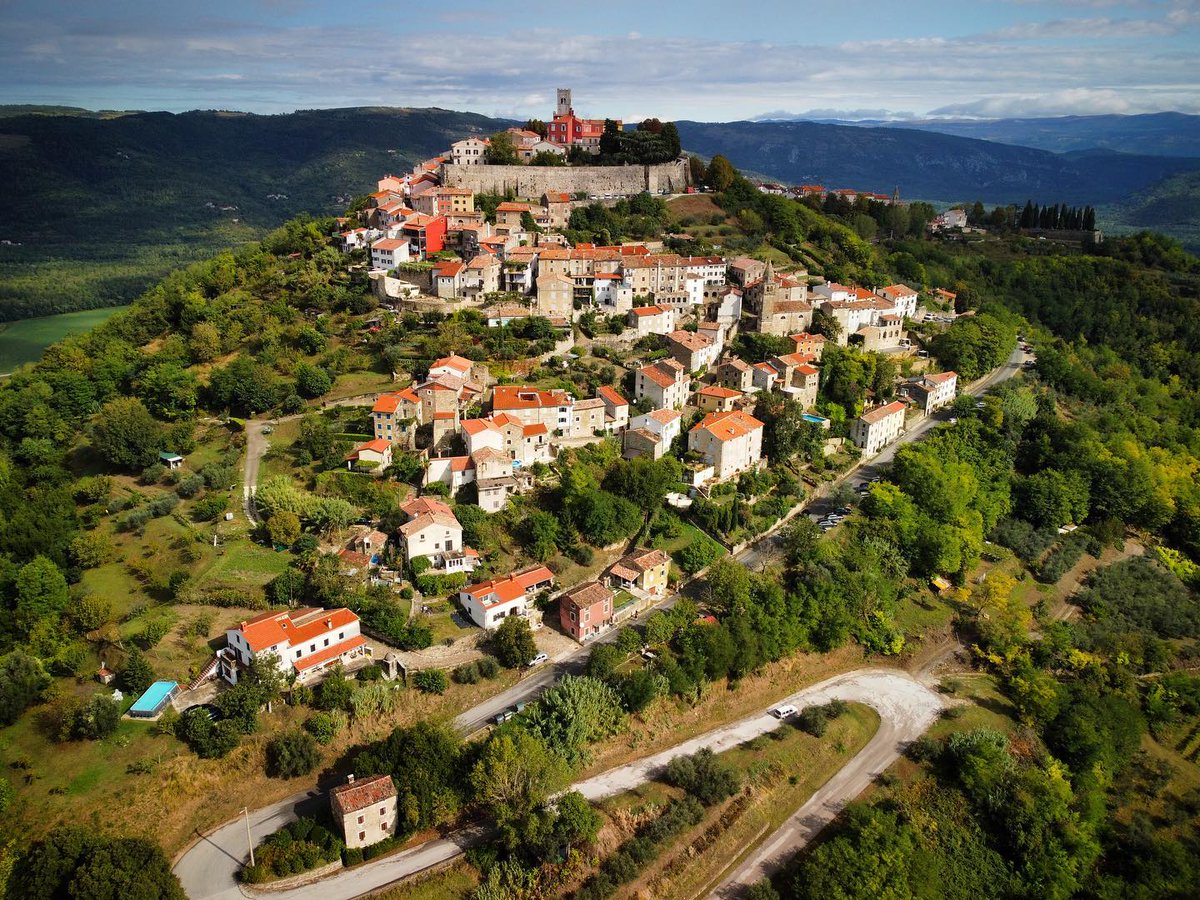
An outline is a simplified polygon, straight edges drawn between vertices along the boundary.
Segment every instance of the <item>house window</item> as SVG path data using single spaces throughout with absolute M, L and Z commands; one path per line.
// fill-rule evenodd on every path
M 302 651 L 298 649 L 295 653 L 295 655 L 297 659 L 301 657 Z
M 360 833 L 359 831 L 359 840 L 361 841 L 365 841 L 366 837 L 366 835 L 365 831 L 361 831 Z
M 382 832 L 387 832 L 388 830 L 388 825 L 385 823 L 381 823 L 380 827 Z
M 324 641 L 324 646 L 327 647 L 329 646 L 330 642 L 329 638 L 325 638 Z
M 365 817 L 360 815 L 359 817 L 358 815 L 358 824 L 362 825 L 364 823 Z
M 344 632 L 339 632 L 338 637 L 339 641 L 343 639 L 344 639 Z
M 383 806 L 379 808 L 379 815 L 383 816 L 386 815 L 387 810 L 386 807 L 387 806 Z
M 316 645 L 315 643 L 311 645 L 310 646 L 310 652 L 315 652 L 316 650 Z

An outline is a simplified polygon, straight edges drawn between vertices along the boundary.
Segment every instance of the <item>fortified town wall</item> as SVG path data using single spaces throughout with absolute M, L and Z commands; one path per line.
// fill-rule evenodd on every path
M 650 165 L 541 167 L 537 166 L 457 165 L 444 164 L 441 169 L 442 182 L 444 186 L 469 189 L 476 193 L 504 194 L 510 191 L 516 198 L 537 200 L 546 192 L 585 193 L 589 195 L 657 193 L 665 190 L 674 193 L 682 193 L 688 184 L 689 167 L 686 158 L 669 163 Z

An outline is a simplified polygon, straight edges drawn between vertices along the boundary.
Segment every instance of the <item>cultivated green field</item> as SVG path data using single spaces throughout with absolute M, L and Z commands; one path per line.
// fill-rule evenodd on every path
M 38 360 L 46 347 L 68 336 L 89 330 L 103 323 L 116 312 L 126 307 L 110 307 L 79 311 L 0 324 L 0 374 L 8 374 L 18 366 Z

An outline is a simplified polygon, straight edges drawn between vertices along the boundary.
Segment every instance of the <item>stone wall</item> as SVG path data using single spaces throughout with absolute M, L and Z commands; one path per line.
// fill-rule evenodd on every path
M 474 192 L 502 194 L 511 191 L 517 198 L 537 200 L 546 192 L 585 193 L 589 195 L 622 194 L 635 194 L 647 191 L 656 194 L 664 190 L 674 193 L 684 192 L 689 170 L 686 158 L 669 163 L 653 165 L 553 167 L 480 165 L 476 166 L 442 165 L 442 181 L 445 186 L 470 189 Z

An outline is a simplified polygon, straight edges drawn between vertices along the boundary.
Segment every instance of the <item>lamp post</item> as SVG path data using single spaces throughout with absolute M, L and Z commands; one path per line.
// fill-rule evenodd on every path
M 243 807 L 243 812 L 245 816 L 246 827 L 250 862 L 251 867 L 255 866 L 254 848 L 251 833 L 250 822 L 248 812 L 248 807 Z

